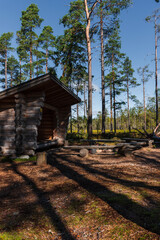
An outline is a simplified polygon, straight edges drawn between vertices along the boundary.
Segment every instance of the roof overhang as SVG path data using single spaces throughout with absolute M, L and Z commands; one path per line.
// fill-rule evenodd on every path
M 24 93 L 24 94 L 31 93 L 37 93 L 43 91 L 45 92 L 45 102 L 52 105 L 56 107 L 62 107 L 68 105 L 73 105 L 78 103 L 82 100 L 60 81 L 55 77 L 52 75 L 48 73 L 49 74 L 46 74 L 28 81 L 11 88 L 5 90 L 1 92 L 0 93 L 0 101 L 4 101 L 8 98 L 13 98 L 15 94 Z

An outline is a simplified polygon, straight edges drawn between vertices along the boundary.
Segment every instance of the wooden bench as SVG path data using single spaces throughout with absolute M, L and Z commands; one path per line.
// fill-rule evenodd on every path
M 66 146 L 62 147 L 65 149 L 74 150 L 79 150 L 80 152 L 80 156 L 84 157 L 88 155 L 88 150 L 99 149 L 111 149 L 117 151 L 118 154 L 125 156 L 129 154 L 131 154 L 131 152 L 141 147 L 141 144 L 137 143 L 120 143 L 116 145 L 103 145 L 105 146 L 99 145 L 78 145 Z

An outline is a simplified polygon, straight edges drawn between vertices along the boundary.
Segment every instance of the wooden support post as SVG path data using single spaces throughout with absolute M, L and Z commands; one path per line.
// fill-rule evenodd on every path
M 47 156 L 46 152 L 39 152 L 39 154 L 38 152 L 36 156 L 37 164 L 38 166 L 42 166 L 47 165 Z

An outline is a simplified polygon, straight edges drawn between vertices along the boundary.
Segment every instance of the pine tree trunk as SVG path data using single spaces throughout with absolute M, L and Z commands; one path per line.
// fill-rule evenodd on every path
M 84 120 L 86 116 L 86 99 L 85 95 L 86 91 L 85 93 L 86 89 L 86 85 L 84 80 Z
M 21 60 L 21 58 L 19 63 L 20 65 L 20 82 L 21 84 L 22 76 L 22 71 Z
M 48 73 L 48 49 L 46 49 L 46 73 Z
M 130 120 L 130 115 L 129 102 L 129 82 L 127 77 L 127 99 L 128 111 L 127 109 L 128 113 L 128 127 L 129 133 L 131 131 Z
M 11 87 L 14 85 L 12 84 L 13 80 L 12 76 L 13 74 L 11 70 L 11 72 L 11 80 L 10 87 Z
M 77 131 L 79 135 L 79 104 L 77 104 Z M 77 86 L 77 97 L 78 95 L 78 91 L 79 83 Z
M 73 129 L 72 128 L 72 108 L 71 108 L 70 121 L 70 130 L 71 134 Z
M 7 89 L 7 48 L 5 51 L 5 89 Z
M 101 79 L 102 95 L 102 134 L 105 134 L 105 91 L 104 76 L 104 46 L 103 31 L 103 12 L 101 7 L 100 19 L 100 23 L 101 35 Z M 101 2 L 102 4 L 102 0 L 101 0 Z
M 37 78 L 39 74 L 38 73 L 39 69 L 38 62 L 38 55 L 36 58 L 37 66 L 36 66 Z
M 79 135 L 79 104 L 77 104 L 77 131 Z
M 115 93 L 115 79 L 114 64 L 114 56 L 112 53 L 112 66 L 113 80 L 112 78 L 113 84 L 113 105 L 114 119 L 114 133 L 116 133 L 116 108 Z
M 144 75 L 144 69 L 143 72 L 143 98 L 144 112 L 144 127 L 146 131 L 146 110 L 145 97 L 145 88 Z M 157 123 L 157 125 L 158 125 L 158 124 Z
M 30 49 L 30 81 L 32 78 L 32 44 L 31 42 Z
M 113 122 L 112 124 L 113 120 L 112 117 L 113 119 L 112 114 L 112 80 L 110 80 L 110 131 L 113 131 Z
M 157 28 L 156 19 L 156 15 L 155 17 L 155 86 L 156 100 L 156 127 L 158 124 L 158 77 L 157 62 Z
M 90 29 L 90 18 L 87 4 L 87 0 L 84 0 L 86 16 L 87 21 L 86 32 L 87 49 L 88 55 L 88 124 L 87 129 L 88 133 L 88 137 L 91 138 L 92 134 L 92 73 L 91 56 L 91 42 L 89 33 Z

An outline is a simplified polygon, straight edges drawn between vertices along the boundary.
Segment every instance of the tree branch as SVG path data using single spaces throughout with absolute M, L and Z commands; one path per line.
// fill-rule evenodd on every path
M 89 13 L 89 17 L 90 17 L 94 9 L 99 1 L 100 0 L 96 0 L 92 6 L 90 12 Z

